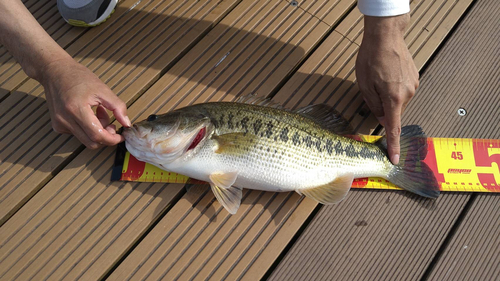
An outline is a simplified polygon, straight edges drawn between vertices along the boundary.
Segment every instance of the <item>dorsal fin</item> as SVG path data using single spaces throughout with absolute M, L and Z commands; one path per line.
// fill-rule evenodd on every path
M 255 95 L 256 94 L 250 94 L 242 96 L 241 96 L 234 102 L 240 103 L 251 104 L 269 107 L 280 109 L 285 109 L 282 105 L 277 102 L 273 101 L 269 98 Z
M 346 135 L 353 134 L 353 131 L 348 121 L 343 118 L 340 114 L 330 106 L 325 104 L 317 104 L 313 105 L 310 105 L 297 110 L 295 112 L 307 118 L 311 119 L 320 125 L 324 128 L 333 132 L 340 135 Z

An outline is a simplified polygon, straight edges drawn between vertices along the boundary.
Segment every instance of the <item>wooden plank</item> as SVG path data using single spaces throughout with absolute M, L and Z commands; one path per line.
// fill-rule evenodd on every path
M 444 221 L 442 228 L 450 228 L 452 223 L 448 218 L 457 216 L 467 199 L 465 195 L 458 194 L 439 198 L 435 203 L 410 196 L 401 192 L 361 191 L 354 190 L 342 203 L 335 206 L 323 207 L 272 274 L 268 280 L 315 280 L 418 280 L 418 275 L 425 271 L 426 263 L 420 260 L 412 258 L 410 254 L 426 256 L 431 259 L 433 255 L 426 252 L 429 248 L 437 248 L 447 233 L 441 229 L 435 231 L 432 227 Z
M 354 190 L 346 200 L 337 206 L 322 207 L 303 233 L 270 276 L 270 280 L 326 280 L 335 279 L 362 280 L 366 279 L 383 280 L 394 279 L 399 280 L 418 279 L 424 272 L 468 199 L 468 194 L 446 194 L 433 203 L 403 192 L 364 191 Z M 310 74 L 299 80 L 290 79 L 290 85 L 285 85 L 276 98 L 283 100 L 288 106 L 298 107 L 312 103 L 325 102 L 338 107 L 359 128 L 369 134 L 374 117 L 357 116 L 363 112 L 363 103 L 358 95 L 350 96 L 349 91 L 357 91 L 353 70 L 355 57 L 350 55 L 349 42 L 342 43 L 342 38 L 333 33 L 327 44 L 322 45 L 303 67 Z M 412 3 L 412 21 L 405 38 L 414 56 L 427 59 L 472 1 L 419 1 Z M 336 30 L 351 41 L 360 43 L 362 24 L 360 13 L 354 10 Z M 420 91 L 418 95 L 434 98 L 433 93 Z M 316 204 L 312 204 L 308 209 L 301 209 L 302 212 L 311 213 Z M 419 70 L 424 64 L 425 60 L 415 60 Z
M 425 123 L 429 129 L 442 136 L 500 139 L 500 83 L 498 78 L 500 74 L 500 37 L 498 33 L 500 23 L 495 17 L 500 11 L 500 2 L 489 0 L 487 1 L 478 1 L 430 66 L 425 78 L 429 82 L 422 86 L 422 91 L 435 94 L 432 99 L 421 96 L 411 108 L 412 115 L 408 117 L 408 121 Z M 500 203 L 500 198 L 497 194 L 473 195 L 471 204 L 449 241 L 430 272 L 428 280 L 498 280 L 500 276 L 499 260 L 500 256 L 500 240 L 498 236 L 500 225 L 500 215 L 497 210 Z M 490 159 L 484 163 L 475 162 L 480 165 L 500 168 L 500 151 L 492 150 Z M 496 178 L 492 181 L 482 180 L 491 188 L 500 187 L 500 179 Z M 459 116 L 456 111 L 460 108 L 467 109 L 467 115 Z M 432 120 L 440 120 L 441 130 Z
M 154 1 L 143 1 L 137 4 L 135 0 L 121 3 L 116 15 L 110 18 L 110 22 L 90 30 L 67 48 L 68 53 L 97 74 L 121 99 L 130 104 L 146 89 L 159 78 L 161 73 L 167 69 L 193 45 L 239 1 L 173 1 L 160 0 Z M 79 141 L 72 137 L 52 132 L 48 110 L 45 104 L 43 88 L 33 80 L 29 80 L 13 94 L 7 97 L 0 105 L 0 205 L 0 225 L 82 149 Z
M 495 29 L 500 23 L 492 18 L 486 17 L 500 7 L 496 1 L 484 1 L 488 3 L 476 4 L 458 28 L 456 32 L 432 63 L 422 79 L 422 85 L 403 119 L 407 123 L 424 124 L 426 130 L 436 137 L 491 138 L 498 138 L 500 131 L 499 123 L 500 117 L 499 112 L 500 97 L 498 93 L 499 81 L 495 76 L 500 72 L 498 55 L 500 51 L 498 33 Z M 466 116 L 459 116 L 456 111 L 460 108 L 464 108 L 468 112 Z
M 338 19 L 344 16 L 348 12 L 350 7 L 344 5 L 344 1 L 340 0 L 325 1 L 309 0 L 302 0 L 300 1 L 295 1 L 297 7 L 303 9 L 323 22 L 329 26 L 334 27 L 338 23 Z M 293 0 L 288 1 L 291 5 L 295 5 Z
M 111 161 L 114 157 L 113 148 L 96 151 L 85 150 L 73 160 L 11 218 L 0 229 L 0 239 L 2 247 L 0 254 L 0 278 L 39 279 L 79 278 L 96 279 L 105 275 L 157 218 L 158 214 L 167 208 L 181 191 L 178 185 L 127 184 L 119 182 L 109 183 Z M 310 14 L 283 1 L 261 1 L 243 1 L 206 35 L 198 44 L 146 92 L 129 107 L 129 115 L 133 120 L 142 119 L 151 113 L 168 111 L 174 107 L 211 100 L 232 100 L 236 96 L 252 92 L 267 95 L 275 90 L 331 28 Z M 255 234 L 256 241 L 246 239 L 235 254 L 240 255 L 253 246 L 257 250 L 279 231 L 279 226 L 295 207 L 295 201 L 288 201 L 289 194 L 275 195 L 256 192 L 247 196 L 249 215 L 239 216 L 247 220 L 240 225 L 251 236 Z M 220 209 L 210 192 L 207 196 L 186 194 L 172 208 L 163 221 L 174 220 L 173 232 L 163 231 L 164 224 L 158 228 L 162 235 L 169 233 L 184 241 L 197 237 L 197 232 L 204 230 L 208 222 L 217 221 L 222 223 L 230 216 Z M 129 79 L 112 77 L 121 69 L 102 70 L 107 66 L 93 71 L 102 71 L 102 75 L 108 83 L 117 83 L 114 89 L 122 95 L 133 99 L 140 88 L 132 92 Z M 151 75 L 160 71 L 157 65 L 138 65 L 147 71 L 134 82 L 146 84 Z M 81 57 L 85 63 L 97 66 L 106 64 L 113 54 L 108 57 L 92 56 Z M 215 9 L 219 16 L 231 6 L 227 3 Z M 345 1 L 341 6 L 346 10 L 354 5 L 354 1 Z M 67 148 L 74 142 L 71 138 L 62 153 L 70 153 L 75 150 Z M 232 234 L 232 224 L 222 224 L 227 234 Z M 208 24 L 202 20 L 195 28 L 203 30 Z M 261 228 L 251 228 L 256 223 L 264 229 L 263 236 L 257 236 Z M 221 250 L 232 252 L 232 244 L 226 244 Z M 223 267 L 230 269 L 232 260 L 227 260 Z M 202 1 L 188 2 L 183 5 L 206 3 Z M 162 271 L 154 271 L 152 275 L 163 275 Z M 241 241 L 241 236 L 233 236 L 234 241 Z M 206 220 L 212 214 L 217 214 L 213 219 Z M 185 256 L 184 262 L 195 256 Z M 213 272 L 215 277 L 225 272 Z M 73 44 L 70 48 L 83 49 Z M 29 120 L 33 114 L 23 116 Z M 182 264 L 176 271 L 189 264 Z M 108 42 L 103 41 L 96 48 Z M 153 265 L 157 260 L 149 260 Z M 241 274 L 240 270 L 231 274 Z M 25 186 L 26 180 L 19 185 Z M 263 205 L 253 204 L 260 201 Z M 217 263 L 222 260 L 211 260 Z

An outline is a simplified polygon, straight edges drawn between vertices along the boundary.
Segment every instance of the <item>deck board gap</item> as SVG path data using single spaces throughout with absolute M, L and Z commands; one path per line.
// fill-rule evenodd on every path
M 277 85 L 273 91 L 271 91 L 268 97 L 272 99 L 291 78 L 296 74 L 297 70 L 301 68 L 303 64 L 307 62 L 309 59 L 331 34 L 335 32 L 352 42 L 352 41 L 342 34 L 336 31 L 337 26 L 343 22 L 346 18 L 353 10 L 353 9 L 357 9 L 357 5 L 354 5 L 349 8 L 351 9 L 346 10 L 334 25 L 331 25 L 325 22 L 316 16 L 307 11 L 307 13 L 317 19 L 321 22 L 329 26 L 330 28 L 316 43 L 312 48 L 308 54 L 296 65 L 294 69 L 292 69 L 288 75 L 282 79 L 282 81 Z
M 477 1 L 478 0 L 473 0 L 470 5 L 466 8 L 465 12 L 459 17 L 458 21 L 454 24 L 449 33 L 447 33 L 445 37 L 441 43 L 440 43 L 436 49 L 431 55 L 428 60 L 424 63 L 420 71 L 419 72 L 421 78 L 423 74 L 431 64 L 434 60 L 436 56 L 440 53 L 442 49 L 449 40 L 456 32 L 457 28 L 460 26 L 463 21 L 469 14 L 472 8 L 476 5 Z
M 433 271 L 438 262 L 443 255 L 444 252 L 450 243 L 455 234 L 473 205 L 478 195 L 473 193 L 468 200 L 466 204 L 460 213 L 450 230 L 446 235 L 442 243 L 439 247 L 431 261 L 428 266 L 425 270 L 420 280 L 423 281 L 428 280 L 430 275 Z
M 274 262 L 263 276 L 261 280 L 266 280 L 270 277 L 272 273 L 278 266 L 283 259 L 288 253 L 298 239 L 302 234 L 309 224 L 312 221 L 323 206 L 324 205 L 318 204 L 305 221 L 299 229 Z

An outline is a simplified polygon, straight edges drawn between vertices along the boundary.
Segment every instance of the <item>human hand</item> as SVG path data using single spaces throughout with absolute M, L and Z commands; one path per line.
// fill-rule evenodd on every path
M 53 129 L 59 133 L 74 134 L 87 148 L 96 149 L 104 145 L 115 145 L 125 140 L 122 135 L 117 134 L 115 125 L 111 124 L 106 109 L 111 110 L 119 123 L 126 127 L 130 127 L 131 123 L 127 115 L 127 109 L 125 103 L 112 92 L 110 88 L 101 81 L 95 74 L 85 67 L 72 59 L 66 59 L 53 62 L 46 66 L 43 77 L 39 80 L 44 87 Z M 96 113 L 92 110 L 96 106 Z
M 364 23 L 365 28 L 362 43 L 359 50 L 356 63 L 356 74 L 359 87 L 365 101 L 373 113 L 386 130 L 389 157 L 394 165 L 399 163 L 400 148 L 401 116 L 419 85 L 419 74 L 404 40 L 404 31 L 409 22 L 409 14 L 392 17 L 377 17 L 365 16 Z

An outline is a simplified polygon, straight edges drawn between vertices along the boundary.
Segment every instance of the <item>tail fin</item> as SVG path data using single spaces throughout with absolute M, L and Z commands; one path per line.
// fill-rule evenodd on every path
M 424 197 L 433 198 L 437 198 L 440 193 L 437 181 L 431 169 L 423 161 L 427 153 L 427 141 L 426 136 L 421 127 L 417 125 L 410 125 L 402 128 L 400 144 L 400 161 L 389 173 L 387 179 L 399 187 Z M 384 137 L 377 142 L 378 146 L 387 150 L 387 139 Z

